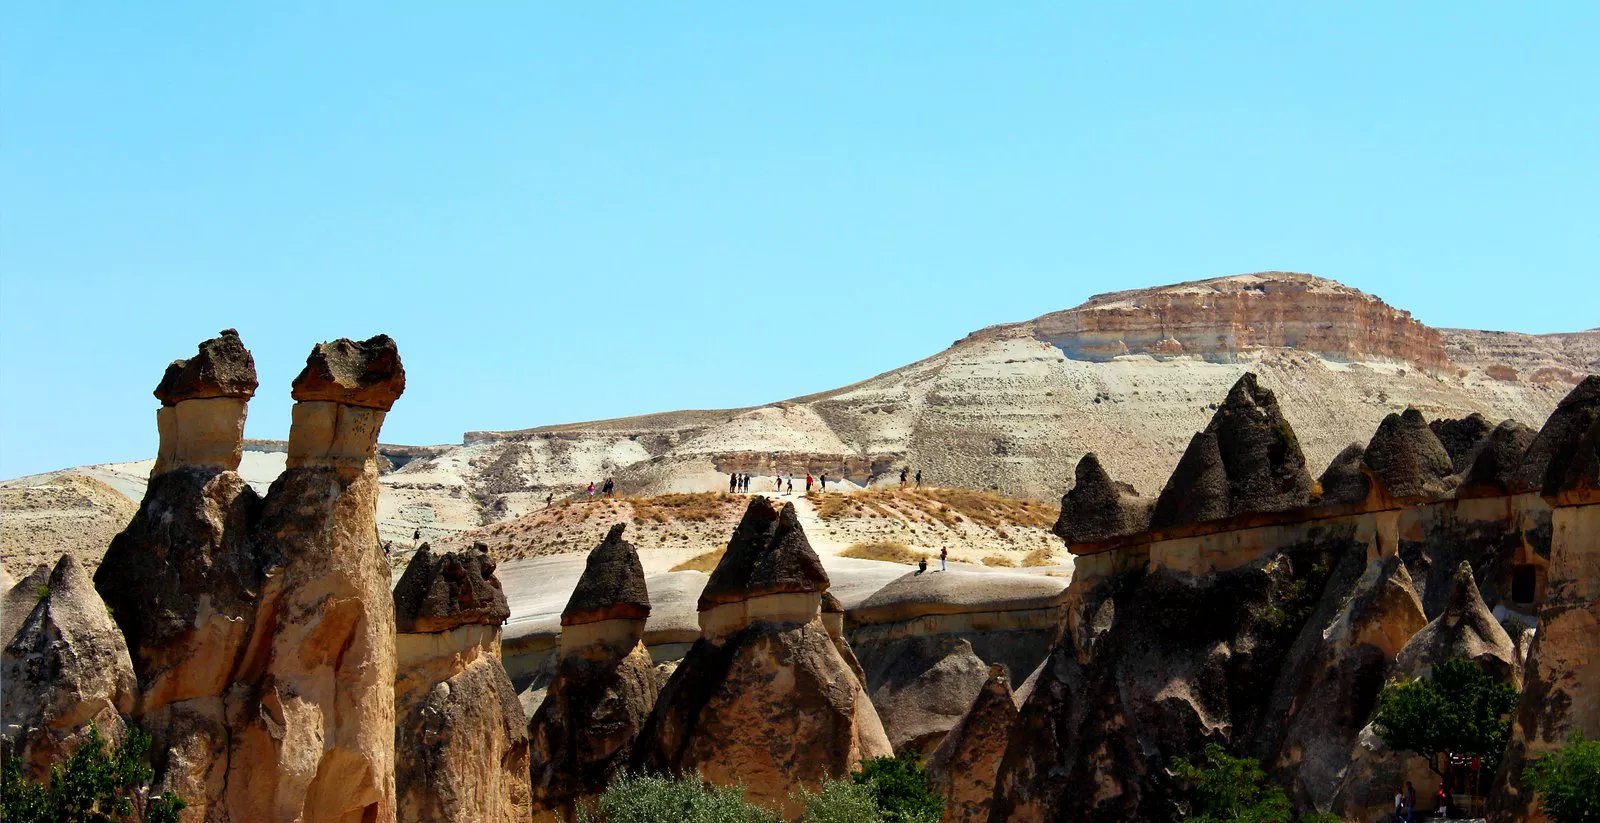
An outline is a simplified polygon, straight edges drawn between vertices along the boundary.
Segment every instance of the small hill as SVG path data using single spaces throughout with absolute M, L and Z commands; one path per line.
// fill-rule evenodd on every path
M 0 565 L 12 578 L 20 579 L 40 564 L 53 565 L 62 554 L 72 554 L 91 573 L 97 568 L 112 538 L 124 528 L 137 511 L 137 504 L 111 486 L 80 472 L 64 471 L 16 479 L 0 484 Z

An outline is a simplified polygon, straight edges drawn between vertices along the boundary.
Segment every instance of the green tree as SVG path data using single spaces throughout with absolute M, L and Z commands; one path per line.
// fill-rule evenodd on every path
M 802 787 L 792 798 L 803 807 L 800 823 L 884 823 L 885 819 L 871 791 L 867 786 L 846 780 L 831 780 L 824 783 L 817 793 L 812 793 Z
M 1568 745 L 1531 763 L 1524 771 L 1524 778 L 1528 785 L 1538 793 L 1542 812 L 1557 823 L 1600 823 L 1600 740 L 1585 740 L 1581 734 L 1574 734 Z
M 139 729 L 131 729 L 117 749 L 108 752 L 105 740 L 96 727 L 91 724 L 86 741 L 64 762 L 52 764 L 47 784 L 32 783 L 23 776 L 19 761 L 8 755 L 0 765 L 0 817 L 11 823 L 178 823 L 178 813 L 187 806 L 181 798 L 170 794 L 146 797 L 154 773 L 146 760 L 152 739 Z
M 578 823 L 656 823 L 660 821 L 681 821 L 685 823 L 776 823 L 778 817 L 745 800 L 743 788 L 709 786 L 696 776 L 674 778 L 655 775 L 625 775 L 616 778 L 596 802 L 579 808 Z
M 943 817 L 943 798 L 933 791 L 928 782 L 926 771 L 914 757 L 903 753 L 897 756 L 872 758 L 862 762 L 860 769 L 850 776 L 853 782 L 869 790 L 886 823 L 937 823 Z
M 1509 685 L 1497 682 L 1467 659 L 1452 659 L 1435 666 L 1431 678 L 1418 679 L 1384 690 L 1375 722 L 1378 735 L 1390 749 L 1413 752 L 1425 758 L 1430 769 L 1442 777 L 1449 754 L 1476 756 L 1482 760 L 1481 774 L 1493 774 L 1509 740 L 1510 713 L 1519 696 Z
M 1297 815 L 1283 790 L 1270 782 L 1258 761 L 1252 758 L 1232 756 L 1221 744 L 1211 743 L 1206 746 L 1204 760 L 1197 764 L 1182 758 L 1175 759 L 1172 770 L 1186 796 L 1184 823 L 1322 823 L 1339 820 L 1336 816 L 1314 812 Z

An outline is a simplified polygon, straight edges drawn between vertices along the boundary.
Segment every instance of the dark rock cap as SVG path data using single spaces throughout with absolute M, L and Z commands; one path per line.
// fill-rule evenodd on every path
M 609 619 L 646 619 L 652 611 L 641 562 L 634 546 L 623 538 L 625 526 L 619 523 L 612 526 L 604 540 L 588 554 L 584 571 L 561 616 L 561 626 L 577 625 Z
M 1370 481 L 1363 469 L 1364 447 L 1357 443 L 1352 443 L 1338 453 L 1321 476 L 1318 482 L 1322 490 L 1321 501 L 1325 503 L 1355 503 L 1365 500 L 1370 489 Z
M 1600 415 L 1600 376 L 1592 375 L 1587 377 L 1558 404 L 1525 454 L 1518 472 L 1517 491 L 1541 491 L 1545 494 L 1557 494 L 1564 483 L 1579 442 Z
M 1151 530 L 1221 519 L 1228 516 L 1228 481 L 1216 435 L 1206 432 L 1195 434 L 1156 502 L 1150 521 Z
M 1312 482 L 1296 435 L 1281 411 L 1273 392 L 1260 386 L 1254 372 L 1246 372 L 1235 384 L 1207 427 L 1206 432 L 1215 435 L 1228 481 L 1228 514 L 1278 512 L 1303 507 L 1310 502 Z
M 388 335 L 380 335 L 359 342 L 344 338 L 317 344 L 307 359 L 306 366 L 293 382 L 292 397 L 297 401 L 326 401 L 387 411 L 405 390 L 405 373 L 395 343 Z
M 1075 472 L 1075 484 L 1062 499 L 1061 513 L 1052 531 L 1068 543 L 1086 543 L 1138 533 L 1148 529 L 1152 502 L 1139 497 L 1132 485 L 1113 481 L 1094 453 L 1090 451 L 1078 462 Z
M 499 626 L 510 616 L 509 608 L 499 580 L 494 575 L 496 565 L 483 544 L 475 544 L 472 551 L 434 555 L 429 544 L 425 543 L 412 557 L 394 590 L 397 632 L 406 633 L 425 633 L 440 632 L 471 624 Z
M 1461 494 L 1500 495 L 1513 490 L 1523 456 L 1537 435 L 1534 430 L 1514 420 L 1507 419 L 1499 424 L 1483 440 L 1473 455 L 1469 466 L 1463 476 Z
M 1582 502 L 1600 502 L 1593 499 L 1595 492 L 1600 491 L 1600 417 L 1590 425 L 1588 430 L 1575 446 L 1564 477 L 1560 482 L 1558 490 L 1561 494 L 1582 494 Z
M 1449 455 L 1416 409 L 1408 407 L 1403 414 L 1390 414 L 1383 420 L 1366 449 L 1364 461 L 1384 491 L 1392 497 L 1401 499 L 1414 498 L 1428 499 L 1443 496 L 1454 487 L 1454 468 Z
M 1469 468 L 1474 454 L 1481 443 L 1493 430 L 1494 425 L 1480 413 L 1474 412 L 1466 417 L 1458 419 L 1436 419 L 1427 424 L 1450 456 L 1455 473 L 1460 475 Z
M 225 329 L 216 337 L 199 344 L 197 354 L 190 359 L 172 361 L 153 393 L 165 407 L 187 400 L 226 397 L 251 399 L 259 385 L 252 354 L 244 347 L 235 329 Z
M 843 605 L 831 592 L 824 591 L 822 595 L 821 604 L 821 613 L 837 613 L 841 614 L 846 611 Z
M 704 611 L 715 606 L 774 593 L 823 592 L 829 587 L 829 579 L 818 557 L 809 544 L 791 502 L 779 510 L 765 496 L 756 496 L 751 502 L 698 600 L 698 610 Z

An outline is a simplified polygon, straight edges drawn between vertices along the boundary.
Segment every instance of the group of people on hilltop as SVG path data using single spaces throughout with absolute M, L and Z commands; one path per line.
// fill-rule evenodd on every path
M 746 492 L 750 491 L 751 475 L 744 473 L 729 473 L 729 493 L 735 493 Z M 794 475 L 779 474 L 774 476 L 774 491 L 780 493 L 794 493 Z M 807 473 L 804 479 L 806 493 L 809 494 L 818 482 L 819 478 Z M 826 491 L 828 476 L 823 472 L 820 476 L 821 491 Z
M 599 489 L 601 496 L 609 498 L 615 496 L 615 483 L 612 477 L 605 478 Z M 587 487 L 587 495 L 590 500 L 596 496 L 597 486 L 592 480 Z M 547 496 L 547 504 L 551 501 Z
M 902 467 L 899 473 L 899 482 L 902 487 L 906 486 L 911 477 L 912 470 L 908 467 Z M 914 475 L 914 482 L 916 486 L 920 488 L 922 484 L 922 470 L 916 469 Z

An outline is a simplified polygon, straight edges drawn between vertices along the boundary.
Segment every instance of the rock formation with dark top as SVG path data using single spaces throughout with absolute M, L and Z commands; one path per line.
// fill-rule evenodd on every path
M 560 661 L 544 699 L 528 723 L 534 820 L 542 821 L 570 820 L 579 806 L 596 798 L 632 758 L 638 737 L 653 707 L 660 687 L 652 659 L 641 638 L 651 607 L 641 562 L 634 546 L 623 538 L 623 525 L 617 524 L 587 558 L 585 569 L 563 612 Z
M 1495 426 L 1480 413 L 1475 412 L 1465 417 L 1457 419 L 1443 418 L 1430 421 L 1428 425 L 1450 457 L 1455 474 L 1463 474 L 1471 464 L 1475 451 Z
M 1358 443 L 1352 443 L 1338 454 L 1323 473 L 1318 482 L 1322 490 L 1321 503 L 1353 504 L 1366 500 L 1370 491 L 1371 483 L 1364 470 L 1365 448 Z
M 1450 659 L 1462 658 L 1470 660 L 1498 681 L 1516 684 L 1517 656 L 1513 642 L 1486 605 L 1479 591 L 1471 565 L 1463 561 L 1454 572 L 1452 589 L 1446 610 L 1412 637 L 1397 655 L 1395 671 L 1407 678 L 1427 676 L 1434 665 Z
M 228 397 L 249 400 L 258 388 L 253 356 L 243 345 L 236 329 L 225 329 L 218 336 L 200 344 L 196 356 L 186 360 L 174 360 L 167 368 L 154 393 L 164 406 L 170 407 L 186 400 Z
M 993 801 L 996 775 L 1018 712 L 1006 668 L 998 663 L 990 667 L 988 678 L 966 714 L 950 731 L 927 762 L 929 780 L 933 789 L 943 796 L 945 805 L 943 822 L 988 821 Z
M 526 823 L 530 820 L 529 749 L 522 708 L 500 658 L 500 631 L 508 614 L 494 562 L 478 545 L 466 552 L 438 554 L 423 549 L 414 554 L 394 594 L 399 633 L 396 639 L 395 728 L 397 820 L 401 823 Z
M 1226 518 L 1229 512 L 1228 479 L 1216 435 L 1207 431 L 1194 434 L 1189 445 L 1154 506 L 1150 522 L 1153 530 Z
M 1135 534 L 1149 528 L 1152 502 L 1139 497 L 1131 485 L 1113 481 L 1094 453 L 1090 451 L 1076 465 L 1074 486 L 1062 498 L 1061 513 L 1052 531 L 1068 543 L 1087 543 Z
M 1309 502 L 1312 483 L 1297 437 L 1282 412 L 1273 392 L 1260 386 L 1254 372 L 1247 372 L 1236 382 L 1205 431 L 1215 435 L 1228 478 L 1230 515 L 1286 511 L 1304 506 Z
M 1576 445 L 1600 415 L 1600 375 L 1590 375 L 1560 401 L 1524 455 L 1518 474 L 1518 490 L 1540 492 L 1550 496 L 1559 491 Z
M 305 367 L 293 382 L 292 395 L 299 402 L 325 401 L 386 412 L 405 389 L 405 373 L 394 341 L 386 335 L 379 335 L 364 341 L 344 339 L 318 344 L 309 356 Z
M 413 556 L 394 591 L 397 631 L 404 633 L 433 633 L 473 624 L 500 626 L 509 617 L 510 611 L 499 580 L 494 574 L 496 565 L 483 543 L 474 544 L 470 551 L 433 555 L 429 543 L 424 543 Z
M 1363 462 L 1373 474 L 1382 492 L 1396 500 L 1429 500 L 1444 496 L 1454 488 L 1454 468 L 1450 456 L 1416 408 L 1407 408 L 1403 414 L 1390 414 L 1383 420 L 1366 449 Z
M 0 734 L 30 780 L 44 783 L 53 763 L 62 762 L 86 739 L 89 724 L 93 724 L 113 743 L 121 740 L 127 728 L 124 716 L 133 711 L 137 697 L 137 686 L 129 653 L 123 638 L 83 568 L 71 555 L 63 555 L 45 581 L 33 608 L 0 654 L 0 683 L 4 691 L 0 717 Z
M 821 597 L 829 582 L 789 503 L 781 510 L 759 495 L 753 499 L 699 601 L 701 634 L 664 687 L 639 739 L 633 766 L 650 771 L 700 775 L 714 784 L 742 783 L 753 800 L 795 813 L 790 795 L 800 785 L 816 788 L 825 778 L 849 774 L 865 758 L 892 753 L 881 723 L 861 684 L 820 619 Z
M 1462 482 L 1458 492 L 1458 496 L 1498 496 L 1515 493 L 1517 479 L 1523 456 L 1537 436 L 1536 431 L 1514 420 L 1508 419 L 1497 425 L 1482 441 L 1472 457 L 1472 461 L 1462 476 Z

